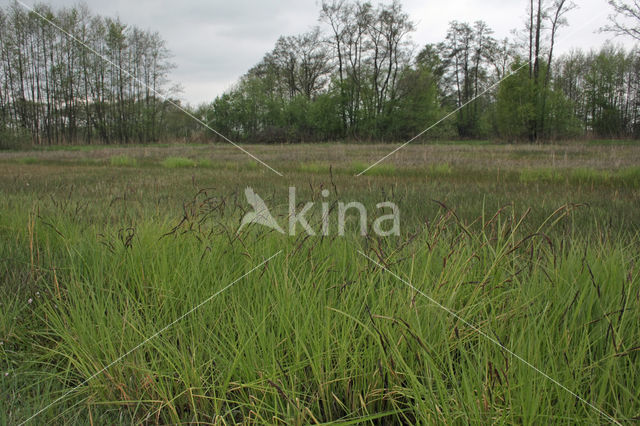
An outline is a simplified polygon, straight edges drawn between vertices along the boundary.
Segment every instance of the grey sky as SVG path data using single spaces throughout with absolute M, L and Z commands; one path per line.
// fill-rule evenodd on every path
M 84 0 L 94 13 L 120 18 L 125 23 L 160 32 L 174 56 L 172 60 L 177 66 L 171 76 L 172 82 L 181 84 L 183 91 L 180 97 L 192 104 L 210 101 L 230 87 L 245 71 L 260 60 L 264 54 L 271 49 L 279 36 L 301 33 L 317 24 L 319 0 L 213 0 L 207 1 L 185 0 Z M 509 36 L 512 29 L 522 30 L 528 0 L 400 0 L 418 29 L 411 36 L 417 46 L 440 41 L 444 38 L 450 20 L 468 21 L 485 20 L 499 38 Z M 604 25 L 610 10 L 606 0 L 576 0 L 580 7 L 568 15 L 570 27 L 562 29 L 558 39 L 558 51 L 565 52 L 574 47 L 588 48 L 601 46 L 612 35 L 598 33 L 597 29 Z M 56 0 L 47 2 L 55 7 L 76 5 L 78 0 Z M 616 43 L 632 44 L 626 40 L 615 39 Z M 4 8 L 11 0 L 0 0 Z M 28 4 L 33 4 L 34 0 L 22 0 Z

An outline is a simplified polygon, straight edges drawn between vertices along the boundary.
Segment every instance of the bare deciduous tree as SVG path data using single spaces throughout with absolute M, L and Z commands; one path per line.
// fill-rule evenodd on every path
M 617 35 L 628 36 L 640 41 L 640 0 L 608 0 L 609 4 L 613 7 L 615 14 L 609 16 L 610 24 L 603 29 L 606 31 L 611 32 Z
M 116 142 L 144 142 L 157 140 L 159 136 L 158 127 L 162 121 L 159 114 L 164 108 L 164 103 L 158 100 L 154 91 L 162 91 L 172 66 L 168 61 L 169 54 L 160 35 L 127 26 L 116 20 L 111 20 L 92 15 L 85 5 L 56 11 L 45 5 L 38 5 L 33 12 L 28 12 L 16 3 L 0 14 L 0 130 L 12 134 L 29 133 L 34 144 L 50 144 L 100 141 L 105 143 Z M 89 50 L 93 49 L 111 61 L 113 66 Z

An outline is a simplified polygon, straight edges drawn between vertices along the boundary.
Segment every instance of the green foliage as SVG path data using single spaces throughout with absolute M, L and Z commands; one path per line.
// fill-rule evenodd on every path
M 559 139 L 563 140 L 579 138 L 582 134 L 582 129 L 579 121 L 573 112 L 573 105 L 569 99 L 559 90 L 550 90 L 548 93 L 547 106 L 545 118 L 546 120 L 546 138 L 553 140 Z
M 622 109 L 626 108 L 617 94 L 618 90 L 628 90 L 628 87 L 620 87 L 620 77 L 634 60 L 637 61 L 637 55 L 627 58 L 625 52 L 617 49 L 610 45 L 606 45 L 598 52 L 593 54 L 590 66 L 584 78 L 588 89 L 585 94 L 589 96 L 588 102 L 591 109 L 591 125 L 596 135 L 603 137 L 618 137 L 623 135 L 626 124 Z
M 426 65 L 419 65 L 415 69 L 409 68 L 404 71 L 399 82 L 399 99 L 390 108 L 391 112 L 385 122 L 387 126 L 387 138 L 407 140 L 415 136 L 440 118 L 443 114 L 439 106 L 438 87 L 438 80 L 433 69 Z M 442 126 L 432 129 L 429 134 L 429 138 L 446 137 L 452 134 L 452 123 L 442 123 Z
M 24 146 L 28 144 L 31 140 L 31 135 L 25 129 L 21 129 L 17 130 L 8 128 L 1 125 L 3 123 L 0 123 L 0 150 L 6 150 L 19 149 Z
M 505 79 L 500 83 L 497 94 L 496 109 L 497 130 L 501 138 L 510 141 L 515 141 L 528 139 L 530 130 L 530 124 L 534 117 L 536 112 L 536 108 L 533 100 L 534 87 L 533 82 L 529 77 L 526 67 L 522 68 L 521 63 L 517 63 L 512 66 L 514 74 L 510 77 Z
M 574 117 L 579 121 L 581 130 L 600 138 L 638 137 L 640 127 L 637 110 L 631 105 L 638 104 L 640 59 L 636 48 L 628 51 L 621 47 L 607 43 L 599 49 L 588 52 L 575 51 L 559 59 L 562 66 L 558 68 L 554 77 L 555 86 L 561 89 L 571 101 Z
M 330 92 L 318 95 L 309 106 L 308 117 L 313 136 L 320 141 L 334 141 L 340 139 L 343 134 L 343 126 L 340 115 L 340 101 L 339 94 L 329 90 Z
M 561 90 L 550 87 L 545 87 L 543 76 L 537 84 L 534 79 L 530 78 L 526 67 L 521 68 L 523 64 L 517 63 L 512 66 L 514 74 L 500 83 L 495 106 L 496 112 L 496 127 L 500 138 L 511 142 L 516 141 L 533 140 L 537 138 L 546 140 L 567 139 L 578 137 L 582 132 L 579 121 L 573 112 L 573 105 Z

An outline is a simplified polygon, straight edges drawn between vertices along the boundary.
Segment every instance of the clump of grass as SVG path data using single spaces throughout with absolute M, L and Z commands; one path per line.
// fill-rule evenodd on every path
M 18 158 L 17 162 L 20 164 L 35 164 L 39 163 L 38 159 L 33 157 L 21 157 L 23 158 Z
M 366 171 L 365 176 L 393 176 L 398 174 L 397 168 L 393 165 L 389 164 L 378 164 L 374 167 L 373 167 Z M 367 169 L 372 164 L 356 161 L 355 161 L 350 164 L 349 172 L 353 174 L 358 174 Z
M 429 170 L 429 174 L 435 176 L 446 176 L 451 175 L 453 171 L 452 167 L 448 164 L 446 163 L 442 163 L 444 164 L 437 164 L 430 166 Z
M 535 169 L 525 169 L 520 172 L 520 181 L 525 183 L 530 182 L 536 182 L 555 183 L 563 181 L 563 176 L 555 170 L 548 168 L 537 168 Z
M 242 167 L 247 170 L 255 170 L 259 168 L 258 162 L 251 160 L 243 163 L 242 162 Z
M 316 162 L 312 162 L 310 163 L 304 163 L 299 165 L 299 169 L 301 172 L 319 174 L 328 174 L 330 170 L 330 166 L 328 164 Z
M 120 155 L 118 156 L 114 156 L 110 158 L 110 163 L 112 166 L 121 167 L 132 167 L 137 166 L 138 163 L 136 159 L 126 155 Z
M 241 169 L 241 164 L 240 162 L 230 161 L 226 161 L 228 162 L 224 162 L 220 163 L 220 167 L 226 170 L 232 170 L 237 171 Z
M 632 186 L 640 186 L 640 167 L 630 167 L 619 170 L 615 175 L 615 178 L 621 181 L 625 184 Z
M 211 160 L 207 159 L 203 159 L 199 161 L 198 160 L 197 166 L 203 168 L 214 168 L 214 164 Z
M 183 168 L 194 167 L 198 164 L 193 160 L 188 158 L 180 157 L 168 157 L 161 163 L 163 167 L 168 168 Z
M 577 168 L 572 171 L 570 177 L 571 181 L 581 184 L 591 184 L 589 185 L 604 183 L 608 181 L 610 176 L 606 171 L 601 171 L 593 169 L 587 168 Z
M 40 161 L 39 160 L 33 157 L 22 157 L 17 160 L 18 163 L 23 164 L 36 164 Z

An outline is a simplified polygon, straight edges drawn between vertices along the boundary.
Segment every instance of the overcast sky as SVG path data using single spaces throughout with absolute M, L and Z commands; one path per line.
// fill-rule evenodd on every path
M 177 65 L 171 76 L 172 82 L 180 84 L 183 89 L 182 99 L 194 105 L 212 100 L 227 89 L 268 51 L 272 48 L 279 36 L 301 33 L 318 24 L 319 0 L 210 0 L 206 1 L 186 0 L 84 0 L 94 13 L 119 18 L 125 23 L 161 33 L 173 55 L 172 61 Z M 417 46 L 441 41 L 445 35 L 449 22 L 453 20 L 472 22 L 478 20 L 486 21 L 499 39 L 509 35 L 514 28 L 522 31 L 528 0 L 401 0 L 405 10 L 416 24 L 416 31 L 410 36 Z M 605 24 L 610 11 L 606 0 L 575 0 L 579 7 L 568 15 L 570 27 L 562 29 L 557 42 L 558 50 L 563 53 L 574 47 L 588 48 L 601 46 L 611 35 L 598 33 L 598 29 Z M 54 0 L 47 3 L 56 7 L 77 5 L 78 0 Z M 0 0 L 2 7 L 7 6 L 11 0 Z M 619 43 L 631 44 L 621 39 L 615 39 Z M 33 6 L 34 0 L 22 0 Z

